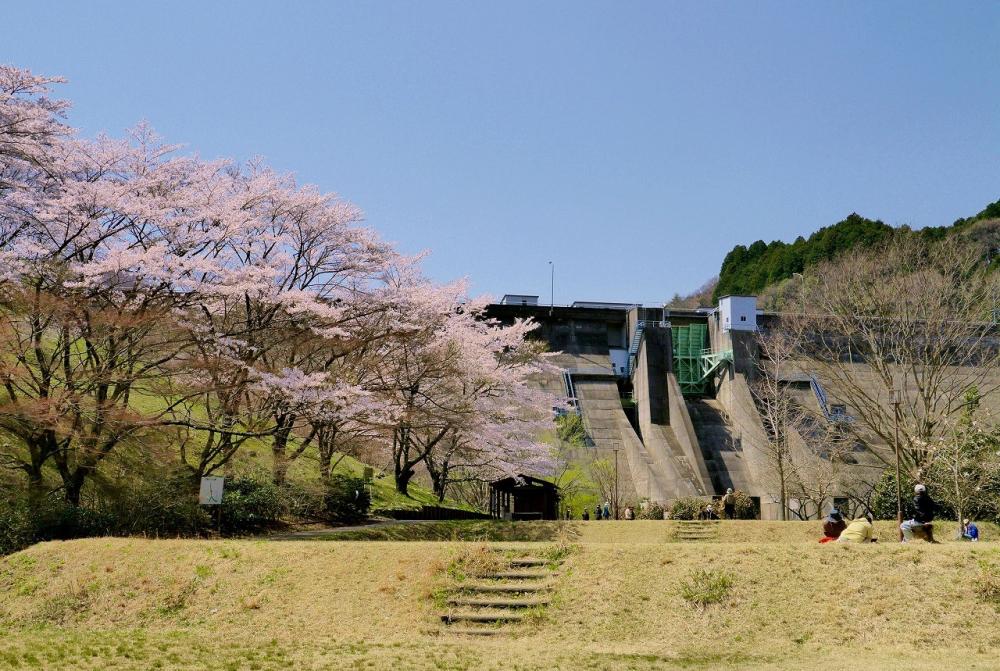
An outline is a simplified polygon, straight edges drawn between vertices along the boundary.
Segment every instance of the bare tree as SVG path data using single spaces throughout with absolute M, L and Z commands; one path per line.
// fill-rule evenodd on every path
M 778 488 L 781 507 L 781 520 L 787 520 L 789 482 L 792 478 L 793 468 L 790 451 L 790 440 L 797 427 L 803 420 L 803 409 L 792 397 L 786 384 L 788 376 L 796 369 L 793 358 L 798 348 L 797 334 L 791 328 L 759 332 L 757 336 L 758 354 L 758 370 L 750 388 L 761 417 L 768 439 L 766 444 L 754 446 L 763 451 L 771 464 Z
M 991 312 L 1000 293 L 1000 277 L 989 269 L 977 247 L 952 239 L 929 244 L 916 236 L 898 236 L 877 250 L 858 250 L 812 270 L 801 284 L 802 304 L 809 308 L 801 319 L 800 352 L 832 386 L 832 393 L 845 402 L 858 420 L 852 424 L 858 438 L 869 444 L 894 445 L 894 409 L 891 401 L 893 390 L 901 392 L 899 431 L 901 463 L 913 478 L 923 478 L 935 456 L 929 447 L 948 432 L 948 419 L 962 410 L 965 392 L 976 386 L 985 394 L 992 392 L 991 380 L 1000 358 Z M 876 455 L 889 465 L 892 452 L 875 450 Z
M 612 509 L 612 513 L 616 518 L 624 500 L 623 491 L 625 483 L 624 478 L 624 470 L 619 462 L 617 467 L 612 459 L 600 458 L 590 462 L 589 469 L 591 479 L 597 487 L 601 500 L 609 502 Z M 624 454 L 619 456 L 624 459 Z

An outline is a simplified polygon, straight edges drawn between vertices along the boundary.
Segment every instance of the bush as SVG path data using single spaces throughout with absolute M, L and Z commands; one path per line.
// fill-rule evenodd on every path
M 226 479 L 222 503 L 222 528 L 225 533 L 245 533 L 254 532 L 276 524 L 280 519 L 282 508 L 282 498 L 278 488 L 271 482 L 243 476 Z
M 327 514 L 332 521 L 343 523 L 355 523 L 366 519 L 371 503 L 371 499 L 365 483 L 362 479 L 342 474 L 334 474 L 328 483 L 325 496 L 325 505 Z
M 750 496 L 741 490 L 736 489 L 733 494 L 735 498 L 735 513 L 736 519 L 757 519 L 759 515 L 759 511 Z M 724 516 L 724 506 L 721 498 L 713 501 L 713 506 L 717 515 L 721 520 Z
M 42 499 L 33 509 L 25 500 L 0 500 L 0 555 L 12 553 L 37 542 L 52 540 L 62 540 L 113 533 L 114 517 L 103 510 L 81 507 L 75 507 L 56 497 Z
M 1000 612 L 1000 570 L 995 566 L 984 560 L 979 560 L 979 574 L 976 580 L 976 591 L 981 601 L 991 604 Z
M 688 603 L 702 609 L 709 605 L 724 602 L 729 596 L 733 583 L 733 578 L 725 572 L 709 569 L 698 569 L 690 572 L 687 577 L 680 582 L 680 594 Z
M 50 497 L 41 502 L 31 513 L 35 536 L 35 541 L 62 540 L 112 534 L 115 524 L 114 515 L 107 511 L 83 506 L 73 506 L 60 498 Z
M 0 556 L 15 552 L 35 542 L 35 530 L 29 510 L 25 502 L 7 501 L 0 499 Z
M 145 534 L 155 536 L 179 536 L 198 535 L 211 526 L 212 520 L 207 510 L 198 503 L 196 484 L 189 472 L 183 471 L 150 477 L 139 484 L 120 491 L 111 502 L 105 504 L 105 509 L 113 518 L 114 532 L 122 534 Z
M 895 483 L 895 474 L 893 469 L 886 469 L 873 489 L 870 500 L 871 512 L 874 518 L 880 520 L 895 520 L 897 515 L 897 505 Z M 913 495 L 913 480 L 904 472 L 902 476 L 902 502 L 905 516 L 909 500 Z
M 678 520 L 694 520 L 699 519 L 700 514 L 704 509 L 706 505 L 705 501 L 697 497 L 682 497 L 673 501 L 670 508 L 670 518 Z
M 282 507 L 285 514 L 292 518 L 300 520 L 324 520 L 328 517 L 326 507 L 324 489 L 318 485 L 310 486 L 287 481 L 281 490 Z
M 639 519 L 652 520 L 663 520 L 665 510 L 662 504 L 650 502 L 644 509 L 640 507 L 637 516 Z

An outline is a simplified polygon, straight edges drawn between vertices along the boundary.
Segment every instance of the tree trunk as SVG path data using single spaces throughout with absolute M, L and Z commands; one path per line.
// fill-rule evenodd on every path
M 397 467 L 395 474 L 395 484 L 397 492 L 405 496 L 409 496 L 408 491 L 408 486 L 410 481 L 415 474 L 415 471 L 411 468 L 407 467 L 401 469 Z
M 439 502 L 443 502 L 445 498 L 447 481 L 447 473 L 446 469 L 436 470 L 429 470 L 432 482 L 432 489 Z
M 77 469 L 74 473 L 72 477 L 64 480 L 65 501 L 75 507 L 79 507 L 81 501 L 82 489 L 85 481 L 85 477 L 81 469 Z
M 288 466 L 287 453 L 288 430 L 282 430 L 275 434 L 272 443 L 272 479 L 274 484 L 279 487 L 283 486 L 286 483 Z
M 45 497 L 44 479 L 40 469 L 32 468 L 26 469 L 27 479 L 27 484 L 28 504 L 30 509 L 35 510 L 39 508 Z
M 328 450 L 321 446 L 319 456 L 319 472 L 322 482 L 327 483 L 330 478 L 332 455 L 332 451 Z

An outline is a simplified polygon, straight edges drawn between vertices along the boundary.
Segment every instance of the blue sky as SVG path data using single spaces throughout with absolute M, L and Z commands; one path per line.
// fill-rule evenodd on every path
M 556 262 L 556 300 L 631 300 L 652 303 L 694 289 L 717 271 L 724 255 L 735 243 L 792 238 L 840 220 L 852 211 L 896 225 L 941 225 L 975 212 L 1000 196 L 1000 5 L 994 3 L 610 2 L 187 2 L 21 2 L 4 7 L 0 61 L 70 78 L 61 95 L 74 100 L 71 122 L 85 133 L 117 133 L 145 118 L 164 136 L 208 158 L 264 156 L 271 164 L 360 205 L 370 225 L 409 253 L 429 248 L 428 273 L 439 281 L 468 275 L 476 292 L 549 294 L 549 260 Z

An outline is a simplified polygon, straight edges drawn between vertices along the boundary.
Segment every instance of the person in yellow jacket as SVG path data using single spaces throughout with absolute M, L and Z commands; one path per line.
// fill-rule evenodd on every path
M 841 534 L 837 541 L 840 543 L 863 543 L 874 542 L 873 532 L 872 515 L 869 513 L 862 517 L 853 520 Z

